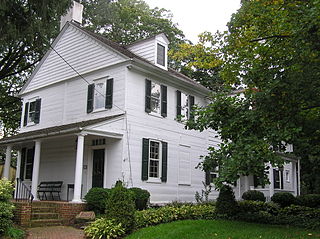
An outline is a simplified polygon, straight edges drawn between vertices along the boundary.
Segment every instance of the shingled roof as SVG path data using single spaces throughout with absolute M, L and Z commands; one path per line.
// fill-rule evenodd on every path
M 16 135 L 11 136 L 0 139 L 0 145 L 17 142 L 23 139 L 31 139 L 42 138 L 47 136 L 56 135 L 62 135 L 67 133 L 74 132 L 80 132 L 84 127 L 92 125 L 113 119 L 124 114 L 116 114 L 118 115 L 114 115 L 95 119 L 84 121 L 77 122 L 63 125 L 46 128 L 32 131 L 28 132 L 20 133 Z

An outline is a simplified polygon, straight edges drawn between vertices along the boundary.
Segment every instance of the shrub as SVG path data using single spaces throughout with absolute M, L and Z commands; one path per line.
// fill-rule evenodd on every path
M 258 201 L 265 202 L 266 200 L 266 199 L 263 193 L 259 191 L 254 190 L 250 190 L 245 192 L 244 192 L 242 196 L 242 199 L 247 200 L 254 201 Z
M 228 216 L 226 217 L 231 217 L 237 214 L 238 208 L 237 202 L 236 202 L 235 198 L 234 193 L 231 187 L 227 185 L 223 185 L 220 189 L 219 195 L 217 199 L 216 206 L 216 210 L 217 214 L 224 215 Z
M 135 214 L 135 218 L 136 228 L 141 228 L 145 227 L 159 224 L 166 223 L 178 220 L 195 219 L 214 219 L 215 217 L 214 206 L 201 204 L 195 205 L 185 204 L 187 205 L 171 206 L 166 206 L 156 209 L 153 208 L 141 211 L 137 211 Z
M 302 206 L 314 208 L 320 208 L 320 194 L 309 194 L 305 195 L 302 195 L 297 197 L 297 203 Z
M 271 198 L 271 202 L 272 201 L 279 204 L 282 208 L 292 205 L 290 204 L 295 204 L 296 200 L 294 196 L 290 193 L 284 192 L 277 192 L 279 193 L 275 193 Z
M 107 218 L 116 220 L 115 221 L 115 223 L 121 223 L 126 232 L 131 232 L 134 226 L 134 220 L 135 206 L 132 194 L 130 191 L 121 184 L 117 183 L 115 187 L 111 189 L 110 195 L 106 203 L 106 214 Z
M 88 210 L 92 210 L 96 213 L 100 214 L 105 212 L 106 206 L 106 200 L 107 200 L 110 193 L 110 189 L 100 188 L 91 188 L 84 198 L 86 201 Z
M 102 238 L 106 238 L 110 239 L 114 238 L 118 238 L 124 235 L 125 234 L 125 230 L 124 229 L 121 225 L 121 223 L 117 223 L 113 220 L 108 219 L 104 218 L 101 218 L 89 224 L 84 230 L 86 236 L 93 239 Z
M 12 225 L 13 212 L 14 208 L 13 204 L 8 201 L 12 197 L 13 187 L 11 182 L 5 179 L 1 179 L 0 182 L 0 235 L 5 234 Z
M 25 238 L 25 232 L 22 230 L 14 227 L 10 227 L 7 231 L 6 236 L 10 238 L 11 239 L 21 239 Z
M 150 193 L 146 190 L 139 188 L 133 187 L 135 188 L 130 188 L 129 191 L 131 191 L 133 194 L 135 204 L 135 208 L 138 210 L 143 210 L 147 208 L 150 196 Z

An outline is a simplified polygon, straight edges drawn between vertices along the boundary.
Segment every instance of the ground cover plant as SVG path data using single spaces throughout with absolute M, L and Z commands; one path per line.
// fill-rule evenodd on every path
M 248 239 L 254 239 L 258 238 L 265 239 L 287 239 L 320 238 L 320 231 L 305 230 L 298 228 L 285 227 L 270 225 L 248 223 L 236 221 L 214 220 L 187 220 L 183 221 L 180 221 L 149 227 L 139 230 L 128 236 L 124 239 L 149 239 L 153 238 L 162 239 L 175 239 L 179 238 L 188 239 L 206 239 L 210 238 L 219 239 L 235 238 Z

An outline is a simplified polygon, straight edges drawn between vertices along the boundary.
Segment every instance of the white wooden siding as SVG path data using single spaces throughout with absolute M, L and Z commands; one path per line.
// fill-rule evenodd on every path
M 94 40 L 89 36 L 77 29 L 70 24 L 58 41 L 54 48 L 59 54 L 81 74 L 84 74 L 119 62 L 125 59 L 123 57 Z M 77 75 L 52 49 L 50 53 L 41 66 L 35 74 L 24 92 L 25 93 L 69 78 L 77 76 Z
M 155 39 L 153 38 L 148 40 L 139 42 L 129 47 L 128 49 L 137 55 L 141 57 L 154 64 L 155 62 L 155 51 L 156 53 L 155 44 Z

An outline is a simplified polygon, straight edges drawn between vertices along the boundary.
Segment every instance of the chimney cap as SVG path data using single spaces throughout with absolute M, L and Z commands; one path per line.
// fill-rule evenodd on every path
M 75 22 L 81 25 L 82 24 L 82 20 L 83 6 L 82 4 L 75 1 L 73 1 L 72 5 L 68 11 L 65 15 L 61 17 L 60 26 L 60 30 L 63 28 L 67 21 L 68 22 Z

